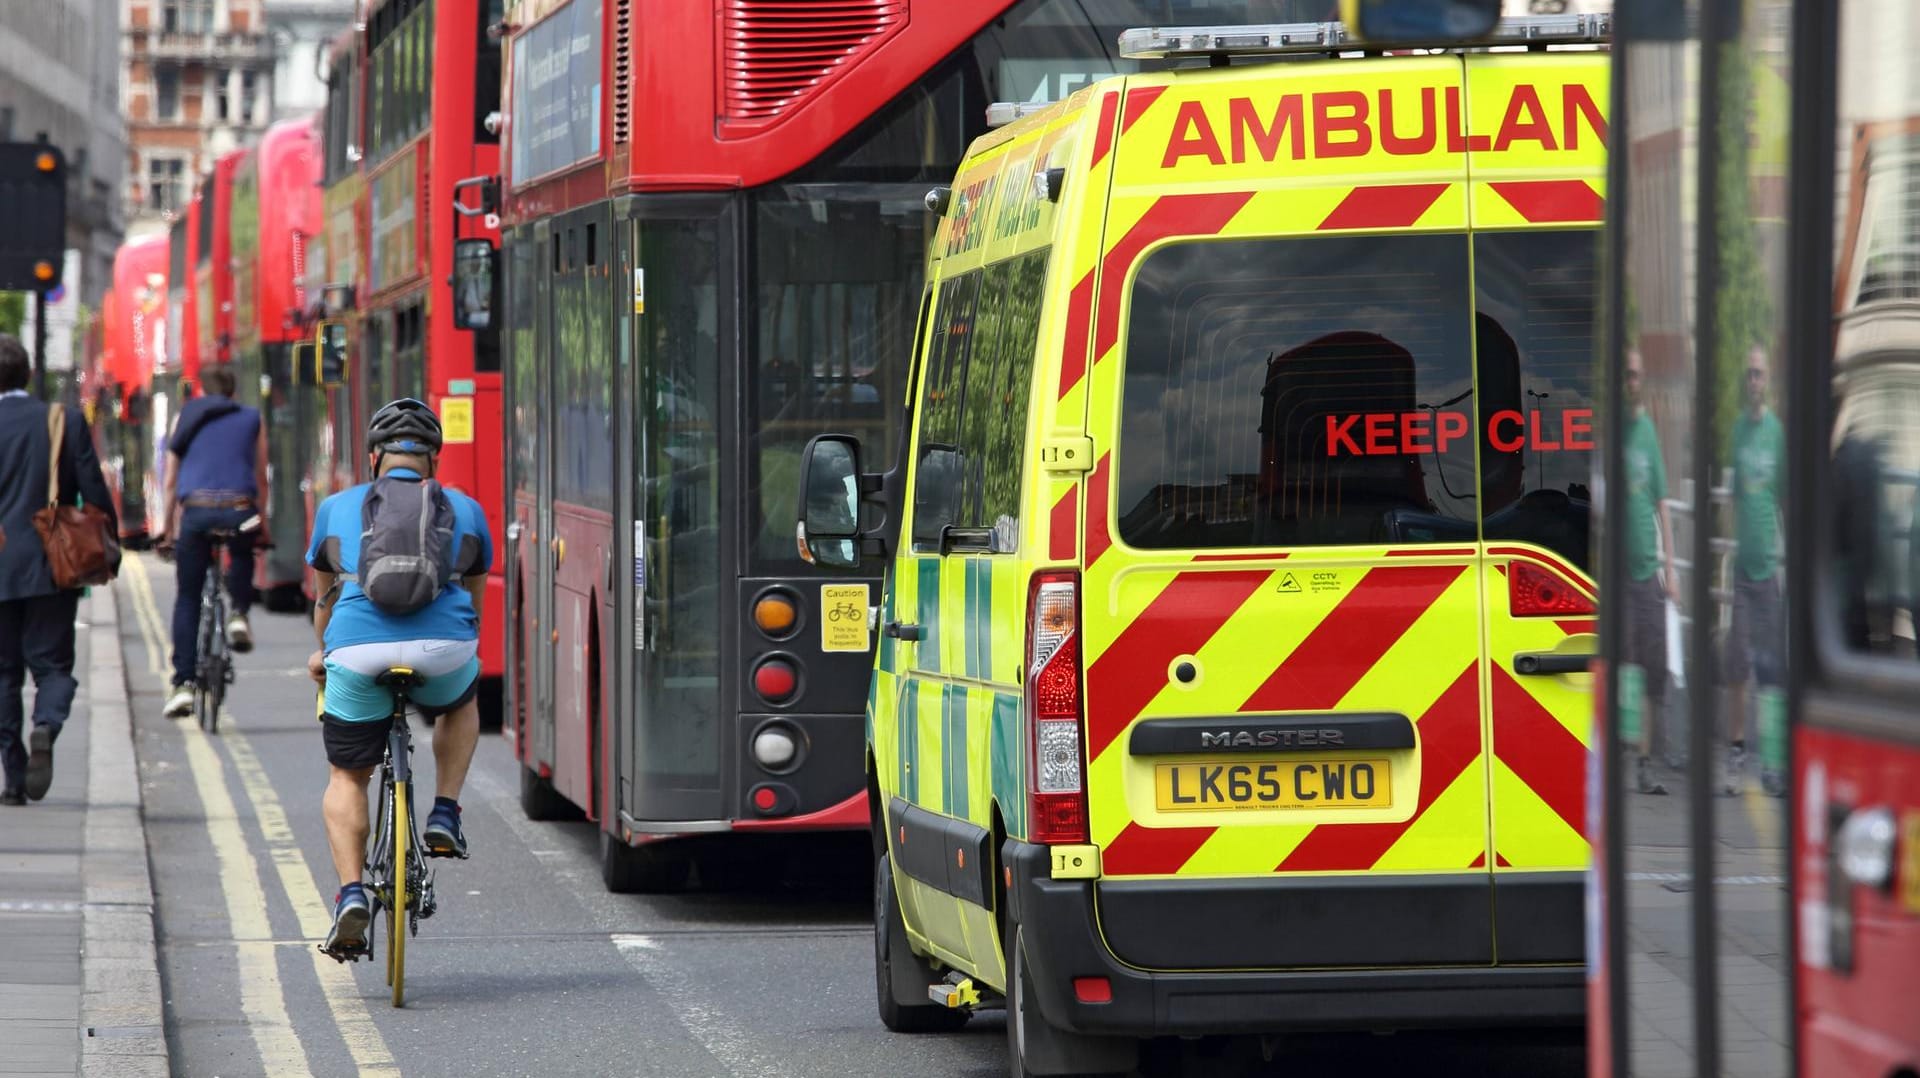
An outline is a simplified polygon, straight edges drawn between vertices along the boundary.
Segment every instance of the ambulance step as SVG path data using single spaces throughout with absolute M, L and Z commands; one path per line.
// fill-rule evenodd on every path
M 950 973 L 946 980 L 929 986 L 929 997 L 933 1002 L 950 1009 L 970 1008 L 981 1004 L 981 994 L 972 979 L 956 972 Z

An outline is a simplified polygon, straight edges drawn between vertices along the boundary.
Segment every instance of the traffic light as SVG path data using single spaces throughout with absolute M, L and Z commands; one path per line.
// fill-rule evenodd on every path
M 44 142 L 0 142 L 0 290 L 48 292 L 60 284 L 65 248 L 66 182 L 65 163 L 59 149 Z

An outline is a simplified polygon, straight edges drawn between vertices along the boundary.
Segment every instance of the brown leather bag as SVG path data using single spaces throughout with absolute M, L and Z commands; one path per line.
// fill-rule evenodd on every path
M 71 506 L 59 504 L 58 469 L 64 440 L 65 408 L 56 403 L 50 406 L 48 421 L 50 452 L 48 504 L 31 518 L 42 542 L 55 586 L 63 590 L 110 582 L 117 573 L 123 553 L 107 513 L 92 505 Z

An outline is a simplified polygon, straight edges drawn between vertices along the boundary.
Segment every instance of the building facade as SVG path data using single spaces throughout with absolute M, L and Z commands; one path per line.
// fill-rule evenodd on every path
M 326 105 L 326 88 L 321 69 L 327 44 L 356 18 L 356 0 L 265 0 L 266 18 L 276 54 L 273 107 L 275 120 L 319 113 Z
M 124 196 L 130 226 L 136 231 L 160 226 L 190 198 L 196 177 L 208 169 L 216 157 L 255 138 L 272 121 L 275 52 L 264 0 L 120 0 L 125 44 L 122 87 L 127 129 L 127 173 Z
M 110 283 L 112 260 L 124 227 L 122 192 L 126 158 L 126 137 L 120 108 L 120 0 L 39 0 L 0 3 L 0 141 L 32 140 L 42 133 L 62 151 L 68 163 L 68 247 L 79 253 L 80 279 L 64 283 L 78 290 L 82 302 L 94 308 Z

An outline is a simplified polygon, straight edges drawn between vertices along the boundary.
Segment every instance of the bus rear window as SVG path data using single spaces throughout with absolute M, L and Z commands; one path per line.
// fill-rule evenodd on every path
M 1132 284 L 1116 480 L 1119 536 L 1135 548 L 1180 549 L 1473 541 L 1476 535 L 1471 277 L 1465 235 L 1395 235 L 1207 240 L 1170 245 L 1147 256 Z

